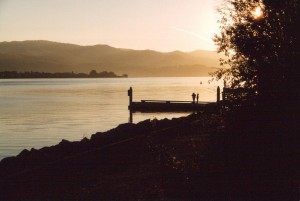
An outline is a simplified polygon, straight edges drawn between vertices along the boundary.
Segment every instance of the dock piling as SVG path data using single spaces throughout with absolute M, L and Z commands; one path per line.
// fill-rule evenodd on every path
M 133 91 L 131 86 L 128 91 L 129 101 L 129 107 L 132 103 L 133 97 Z
M 217 105 L 221 104 L 220 103 L 220 87 L 218 85 L 217 90 Z
M 132 122 L 132 113 L 139 111 L 140 112 L 193 112 L 197 111 L 213 113 L 216 112 L 220 112 L 220 108 L 222 105 L 221 99 L 220 101 L 221 96 L 220 87 L 217 88 L 217 101 L 215 102 L 205 102 L 201 101 L 196 103 L 195 105 L 195 101 L 191 102 L 192 101 L 187 101 L 165 100 L 142 100 L 139 102 L 133 102 L 133 90 L 131 86 L 128 91 L 129 100 L 129 104 L 128 108 L 130 113 L 129 122 Z
M 131 106 L 132 108 L 133 93 L 132 87 L 130 87 L 128 91 L 129 101 L 129 107 L 128 105 L 129 113 L 129 123 L 133 123 L 133 117 L 132 110 Z

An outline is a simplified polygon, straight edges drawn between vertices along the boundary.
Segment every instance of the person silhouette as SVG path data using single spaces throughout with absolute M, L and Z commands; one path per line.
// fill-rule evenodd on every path
M 196 94 L 194 93 L 192 93 L 193 104 L 194 103 L 195 103 Z
M 198 92 L 196 97 L 197 101 L 197 105 L 199 101 L 199 95 Z

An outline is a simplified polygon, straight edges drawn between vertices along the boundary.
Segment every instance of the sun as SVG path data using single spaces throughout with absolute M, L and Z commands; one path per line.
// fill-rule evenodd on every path
M 255 20 L 256 19 L 262 18 L 263 14 L 263 12 L 261 8 L 262 7 L 257 7 L 252 13 L 252 14 Z

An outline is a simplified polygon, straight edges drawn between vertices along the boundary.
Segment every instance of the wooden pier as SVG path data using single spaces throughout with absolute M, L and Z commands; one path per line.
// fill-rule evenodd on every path
M 142 100 L 139 102 L 133 102 L 133 91 L 131 86 L 128 92 L 129 100 L 129 104 L 128 109 L 132 112 L 210 112 L 210 113 L 219 111 L 220 95 L 220 89 L 218 86 L 217 93 L 217 101 L 215 102 L 206 102 L 198 101 L 200 102 L 186 101 L 164 100 Z

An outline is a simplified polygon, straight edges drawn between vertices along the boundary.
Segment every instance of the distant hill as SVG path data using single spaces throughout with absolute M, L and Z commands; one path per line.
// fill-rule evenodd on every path
M 87 73 L 92 70 L 103 71 L 112 71 L 118 74 L 127 74 L 131 77 L 142 76 L 206 76 L 217 68 L 219 63 L 219 56 L 216 52 L 210 51 L 204 51 L 200 50 L 191 52 L 183 52 L 177 51 L 165 53 L 148 50 L 135 50 L 115 48 L 107 45 L 82 46 L 71 44 L 61 43 L 46 41 L 24 41 L 20 42 L 0 42 L 0 71 L 17 71 L 22 72 L 26 71 L 47 72 L 53 73 L 58 72 L 66 72 Z

